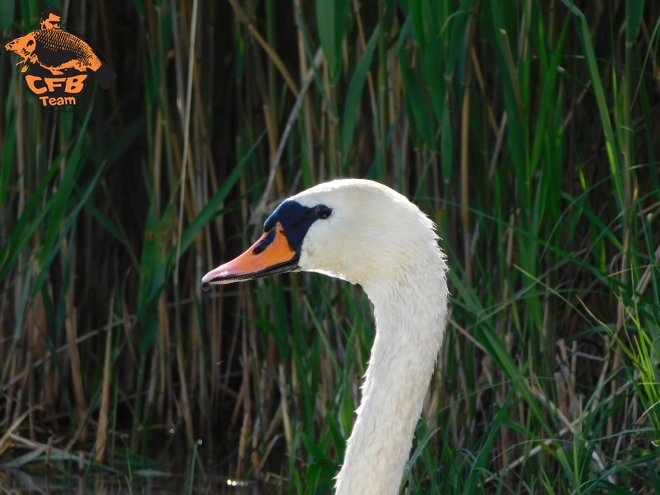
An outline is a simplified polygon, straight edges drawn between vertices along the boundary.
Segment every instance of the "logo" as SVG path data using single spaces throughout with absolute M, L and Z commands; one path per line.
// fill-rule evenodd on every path
M 48 109 L 61 108 L 70 108 L 77 103 L 77 98 L 84 90 L 89 80 L 89 70 L 93 73 L 103 89 L 109 88 L 111 79 L 117 79 L 115 72 L 97 56 L 87 43 L 60 26 L 61 13 L 56 8 L 47 8 L 42 12 L 39 28 L 6 44 L 5 49 L 22 58 L 16 65 L 24 64 L 21 70 L 26 88 L 41 101 L 42 106 Z

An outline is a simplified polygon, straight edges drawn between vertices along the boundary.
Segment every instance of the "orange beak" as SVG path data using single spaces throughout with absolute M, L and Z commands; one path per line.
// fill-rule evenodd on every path
M 202 279 L 202 288 L 207 291 L 211 285 L 218 285 L 264 277 L 279 273 L 295 271 L 298 267 L 299 254 L 290 247 L 281 225 L 277 223 L 275 228 L 266 233 L 245 252 L 236 258 L 216 268 L 205 275 Z

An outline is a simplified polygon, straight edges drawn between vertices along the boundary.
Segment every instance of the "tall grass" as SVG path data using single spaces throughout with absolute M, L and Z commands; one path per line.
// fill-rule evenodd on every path
M 437 222 L 450 267 L 451 318 L 438 366 L 427 396 L 404 480 L 406 493 L 653 493 L 660 489 L 660 287 L 659 88 L 658 50 L 660 3 L 640 0 L 588 1 L 403 0 L 290 2 L 130 0 L 90 2 L 48 2 L 64 9 L 64 23 L 96 45 L 119 77 L 108 91 L 92 87 L 71 113 L 46 113 L 24 88 L 14 54 L 0 52 L 0 388 L 0 460 L 17 467 L 38 464 L 105 470 L 122 477 L 155 469 L 186 471 L 189 480 L 214 472 L 295 493 L 329 493 L 351 429 L 374 334 L 372 308 L 360 288 L 312 274 L 286 275 L 201 293 L 199 281 L 206 271 L 243 250 L 258 235 L 264 218 L 283 197 L 323 181 L 346 176 L 376 179 L 406 194 Z M 6 41 L 32 29 L 45 3 L 26 0 L 0 5 L 0 28 Z

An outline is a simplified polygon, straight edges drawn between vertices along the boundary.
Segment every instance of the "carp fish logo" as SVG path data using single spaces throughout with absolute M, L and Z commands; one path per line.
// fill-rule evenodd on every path
M 42 13 L 39 28 L 6 44 L 5 49 L 22 58 L 16 65 L 23 64 L 22 72 L 24 81 L 29 91 L 39 99 L 43 106 L 50 109 L 66 107 L 70 108 L 77 103 L 76 99 L 84 90 L 89 80 L 88 70 L 94 74 L 103 89 L 109 88 L 111 79 L 118 78 L 113 70 L 98 57 L 87 43 L 60 26 L 61 13 L 56 8 L 47 8 Z

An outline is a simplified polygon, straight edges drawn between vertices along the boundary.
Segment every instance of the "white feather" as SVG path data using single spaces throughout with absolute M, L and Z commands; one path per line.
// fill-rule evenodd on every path
M 348 443 L 343 465 L 337 477 L 336 490 L 337 495 L 385 495 L 398 493 L 404 467 L 410 453 L 414 431 L 443 338 L 448 294 L 445 273 L 447 269 L 443 255 L 438 246 L 433 222 L 405 197 L 385 186 L 368 180 L 346 179 L 321 184 L 290 198 L 309 208 L 323 203 L 334 210 L 327 220 L 317 220 L 309 229 L 304 239 L 299 263 L 301 270 L 319 272 L 361 285 L 374 305 L 377 332 L 362 391 L 362 402 L 357 411 L 358 416 Z

